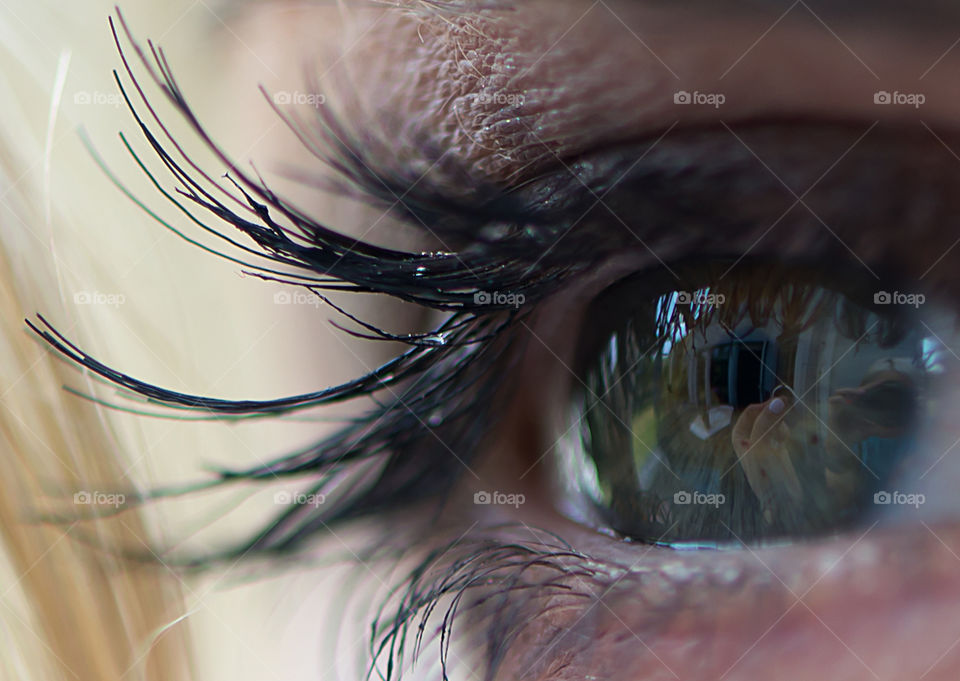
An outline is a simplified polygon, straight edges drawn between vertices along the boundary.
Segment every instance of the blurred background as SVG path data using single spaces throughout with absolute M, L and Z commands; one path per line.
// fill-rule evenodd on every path
M 98 0 L 77 3 L 13 0 L 0 6 L 0 241 L 3 249 L 0 356 L 0 460 L 3 548 L 0 554 L 0 620 L 5 630 L 0 677 L 18 679 L 319 679 L 343 676 L 334 666 L 356 663 L 366 645 L 366 623 L 353 630 L 340 621 L 343 579 L 353 566 L 287 569 L 241 564 L 190 576 L 160 567 L 136 568 L 115 557 L 109 547 L 175 547 L 188 553 L 222 547 L 253 532 L 277 510 L 273 488 L 238 487 L 190 495 L 121 514 L 109 522 L 40 523 L 37 516 L 70 507 L 69 491 L 102 492 L 203 480 L 206 467 L 240 468 L 264 462 L 330 432 L 330 414 L 230 423 L 146 417 L 100 406 L 64 391 L 64 385 L 138 410 L 150 407 L 128 401 L 55 358 L 26 330 L 23 319 L 39 312 L 88 353 L 128 374 L 174 390 L 226 398 L 264 399 L 306 392 L 353 378 L 386 358 L 394 349 L 377 343 L 358 343 L 327 324 L 335 314 L 304 295 L 283 297 L 284 286 L 240 274 L 241 267 L 203 252 L 167 230 L 117 188 L 83 142 L 84 137 L 106 166 L 145 206 L 204 244 L 218 245 L 163 199 L 121 144 L 121 130 L 167 190 L 175 186 L 140 134 L 114 83 L 113 69 L 123 70 L 108 24 L 114 5 Z M 137 40 L 159 44 L 200 120 L 237 162 L 254 161 L 271 185 L 338 230 L 389 240 L 394 224 L 372 209 L 286 180 L 271 172 L 286 165 L 321 172 L 257 90 L 261 83 L 272 93 L 303 92 L 305 69 L 317 68 L 322 77 L 360 37 L 342 29 L 342 7 L 285 3 L 138 0 L 120 6 Z M 404 312 L 351 297 L 350 312 L 395 330 L 404 320 Z M 186 130 L 128 50 L 128 57 L 165 125 L 176 134 Z M 217 179 L 226 169 L 188 133 L 177 135 L 189 155 Z

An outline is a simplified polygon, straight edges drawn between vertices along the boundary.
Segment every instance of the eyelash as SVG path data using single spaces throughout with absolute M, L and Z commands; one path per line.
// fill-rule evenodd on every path
M 140 49 L 118 9 L 119 24 L 148 75 L 230 172 L 227 178 L 239 196 L 224 189 L 186 155 L 156 114 L 129 65 L 113 20 L 110 24 L 124 67 L 144 107 L 174 150 L 168 151 L 137 110 L 116 71 L 116 82 L 144 138 L 178 185 L 173 193 L 163 188 L 122 133 L 122 143 L 157 190 L 194 224 L 248 255 L 300 271 L 296 274 L 246 261 L 196 242 L 157 215 L 150 215 L 185 240 L 244 268 L 250 275 L 304 288 L 365 331 L 336 327 L 357 338 L 404 343 L 407 348 L 399 357 L 353 381 L 324 390 L 267 401 L 231 401 L 175 392 L 139 380 L 107 366 L 74 345 L 41 315 L 26 325 L 65 358 L 152 405 L 224 420 L 272 417 L 389 391 L 389 402 L 349 423 L 342 430 L 314 445 L 251 468 L 218 470 L 209 486 L 305 477 L 313 480 L 306 496 L 345 487 L 348 491 L 322 507 L 296 503 L 237 545 L 211 555 L 188 557 L 181 565 L 198 568 L 243 557 L 290 555 L 338 523 L 416 508 L 426 500 L 438 510 L 477 452 L 477 444 L 495 424 L 510 385 L 501 381 L 520 354 L 516 326 L 589 263 L 570 264 L 581 237 L 571 233 L 562 250 L 552 251 L 561 221 L 504 188 L 478 183 L 471 199 L 452 199 L 444 184 L 406 176 L 404 168 L 388 168 L 325 109 L 317 121 L 304 121 L 273 108 L 306 147 L 340 174 L 330 188 L 391 210 L 440 241 L 443 251 L 419 254 L 394 251 L 347 238 L 313 220 L 236 167 L 208 135 L 179 90 L 162 50 L 148 43 L 153 62 Z M 441 620 L 432 637 L 439 642 L 439 667 L 446 680 L 453 621 L 471 612 L 488 680 L 531 618 L 561 606 L 547 600 L 559 596 L 594 598 L 588 591 L 606 577 L 603 563 L 577 552 L 557 537 L 531 537 L 529 526 L 485 528 L 434 549 L 443 533 L 425 522 L 409 529 L 414 541 L 389 545 L 377 556 L 397 563 L 411 549 L 425 552 L 383 602 L 371 627 L 368 676 L 401 679 L 407 657 L 418 659 L 431 616 Z M 364 322 L 322 296 L 324 291 L 380 293 L 448 314 L 443 322 L 427 333 L 396 335 Z M 476 302 L 476 293 L 499 291 L 523 295 L 528 304 L 523 311 Z M 192 214 L 197 206 L 255 241 L 256 247 L 245 246 Z M 140 502 L 181 493 L 159 489 L 138 496 Z M 273 221 L 276 214 L 295 226 L 296 232 Z M 102 166 L 127 197 L 140 202 Z M 438 160 L 444 155 L 422 149 L 424 158 Z M 372 482 L 366 475 L 372 465 L 379 469 Z M 398 529 L 394 523 L 383 531 L 384 538 Z
M 594 598 L 593 587 L 602 592 L 603 579 L 609 579 L 613 569 L 574 550 L 558 536 L 542 530 L 537 534 L 527 525 L 507 525 L 484 528 L 490 535 L 480 532 L 466 541 L 462 535 L 455 540 L 446 542 L 423 557 L 394 591 L 395 599 L 380 609 L 389 613 L 375 621 L 371 630 L 369 676 L 376 672 L 383 681 L 401 678 L 408 653 L 406 646 L 413 626 L 416 632 L 408 662 L 415 662 L 421 656 L 425 633 L 432 616 L 441 619 L 432 636 L 439 642 L 439 665 L 443 680 L 448 678 L 450 640 L 454 619 L 470 618 L 471 630 L 460 635 L 468 641 L 467 650 L 480 651 L 485 668 L 484 679 L 493 679 L 510 646 L 531 622 L 531 613 L 542 616 L 581 598 Z M 437 608 L 443 601 L 447 605 L 440 616 Z M 483 634 L 480 640 L 471 639 L 478 633 Z
M 89 153 L 117 188 L 158 222 L 184 240 L 243 268 L 246 274 L 307 289 L 363 331 L 333 325 L 357 338 L 404 343 L 408 348 L 388 363 L 347 383 L 324 390 L 267 401 L 231 401 L 175 392 L 134 378 L 103 363 L 74 344 L 40 313 L 26 325 L 65 359 L 92 372 L 100 382 L 118 387 L 123 397 L 157 406 L 161 411 L 142 411 L 67 388 L 71 393 L 114 409 L 158 417 L 230 420 L 277 417 L 300 410 L 389 392 L 389 400 L 316 444 L 248 469 L 214 469 L 214 479 L 191 485 L 129 493 L 118 513 L 137 504 L 237 482 L 264 483 L 282 478 L 312 479 L 304 498 L 321 493 L 334 500 L 321 506 L 297 502 L 231 547 L 204 555 L 172 556 L 158 548 L 166 564 L 201 570 L 225 561 L 294 555 L 308 542 L 341 523 L 409 509 L 411 541 L 383 550 L 400 528 L 394 524 L 371 544 L 370 554 L 398 563 L 412 548 L 425 554 L 381 606 L 371 629 L 369 675 L 399 680 L 404 664 L 404 647 L 411 622 L 421 619 L 412 657 L 419 658 L 427 621 L 443 599 L 452 598 L 438 631 L 441 671 L 446 679 L 449 639 L 455 613 L 466 591 L 482 586 L 483 596 L 458 612 L 474 610 L 493 597 L 524 593 L 509 611 L 551 594 L 549 581 L 532 590 L 528 569 L 547 568 L 549 573 L 587 577 L 593 570 L 575 566 L 585 560 L 558 541 L 506 540 L 501 533 L 461 540 L 429 552 L 442 536 L 430 507 L 439 509 L 475 455 L 477 444 L 495 424 L 510 387 L 501 381 L 519 354 L 513 328 L 573 273 L 567 249 L 544 258 L 546 234 L 531 228 L 553 225 L 551 219 L 502 189 L 476 182 L 472 201 L 450 199 L 444 186 L 420 178 L 414 191 L 403 169 L 385 169 L 375 158 L 367 158 L 336 120 L 325 112 L 309 139 L 310 126 L 273 108 L 305 145 L 322 140 L 331 151 L 317 156 L 337 169 L 341 179 L 330 189 L 364 197 L 462 249 L 420 254 L 388 250 L 350 239 L 317 223 L 238 169 L 205 131 L 179 89 L 162 50 L 148 42 L 152 63 L 136 41 L 118 8 L 118 25 L 150 78 L 231 173 L 225 177 L 240 196 L 220 186 L 184 152 L 151 105 L 129 63 L 112 17 L 109 23 L 125 72 L 158 133 L 150 129 L 115 70 L 116 84 L 147 143 L 177 183 L 173 192 L 163 186 L 121 132 L 121 143 L 160 194 L 196 226 L 244 253 L 280 266 L 276 269 L 212 248 L 192 238 L 146 206 L 110 170 L 85 138 Z M 364 322 L 322 296 L 329 290 L 385 294 L 446 313 L 444 321 L 428 333 L 396 335 Z M 486 630 L 489 674 L 517 632 L 518 621 L 501 612 Z M 524 311 L 478 299 L 476 293 L 506 290 L 527 300 Z M 205 222 L 195 206 L 234 227 L 257 244 L 249 247 Z M 297 231 L 276 224 L 272 214 L 282 215 Z
M 179 411 L 199 411 L 217 419 L 274 417 L 304 409 L 388 392 L 388 403 L 352 421 L 334 435 L 306 449 L 281 455 L 266 465 L 240 470 L 219 470 L 211 486 L 240 480 L 262 481 L 292 476 L 314 476 L 313 492 L 321 492 L 341 480 L 345 470 L 377 462 L 381 471 L 374 481 L 355 487 L 324 510 L 296 503 L 242 545 L 214 555 L 192 558 L 190 564 L 206 564 L 251 553 L 288 553 L 333 523 L 403 507 L 426 498 L 439 498 L 462 473 L 483 433 L 494 423 L 501 387 L 492 368 L 510 361 L 514 344 L 509 331 L 527 313 L 475 301 L 480 291 L 508 290 L 536 301 L 561 282 L 565 268 L 546 261 L 532 265 L 518 258 L 518 243 L 529 245 L 530 236 L 515 228 L 498 240 L 498 257 L 488 242 L 462 251 L 419 254 L 388 250 L 350 239 L 317 223 L 236 167 L 206 133 L 180 91 L 162 50 L 148 42 L 152 62 L 138 45 L 118 9 L 119 24 L 148 75 L 217 157 L 231 169 L 227 179 L 241 196 L 226 191 L 184 153 L 152 107 L 128 61 L 112 18 L 109 23 L 124 67 L 144 107 L 182 161 L 167 151 L 136 109 L 116 70 L 115 81 L 146 141 L 178 183 L 174 193 L 164 189 L 121 134 L 124 145 L 157 189 L 196 225 L 246 252 L 301 271 L 296 275 L 244 261 L 212 249 L 207 250 L 251 268 L 248 274 L 305 288 L 369 333 L 337 327 L 357 337 L 405 343 L 407 351 L 367 374 L 333 388 L 268 401 L 224 400 L 176 392 L 139 380 L 105 365 L 68 340 L 41 314 L 27 326 L 65 358 L 119 387 L 130 397 Z M 416 218 L 429 232 L 460 241 L 478 225 L 524 223 L 516 201 L 488 187 L 477 194 L 486 197 L 475 205 L 460 205 L 424 181 L 416 192 L 400 202 L 407 218 Z M 326 299 L 321 292 L 328 290 L 380 293 L 449 313 L 445 320 L 427 334 L 393 335 L 359 320 Z M 390 186 L 402 186 L 402 178 L 373 170 L 376 165 L 342 140 L 336 120 L 325 114 L 319 134 L 337 156 L 325 159 L 341 172 L 343 191 L 362 191 L 375 202 L 398 201 Z M 259 249 L 242 245 L 192 214 L 184 199 L 253 238 Z M 303 141 L 306 127 L 277 111 Z M 197 244 L 151 211 L 151 216 L 186 240 Z M 166 496 L 169 491 L 159 490 L 139 496 L 140 501 Z M 111 173 L 110 177 L 128 197 L 143 206 Z M 278 225 L 272 214 L 282 215 L 294 228 Z M 213 196 L 217 190 L 228 198 L 222 201 Z
M 544 300 L 590 264 L 570 258 L 588 238 L 562 230 L 565 220 L 516 193 L 472 180 L 458 184 L 476 187 L 469 199 L 455 198 L 444 183 L 409 176 L 406 169 L 390 167 L 323 107 L 317 121 L 305 121 L 272 107 L 305 146 L 340 175 L 328 188 L 388 209 L 436 238 L 444 250 L 432 253 L 409 253 L 380 248 L 338 233 L 317 222 L 272 192 L 263 180 L 240 171 L 207 133 L 179 89 L 162 50 L 148 42 L 150 58 L 138 45 L 118 9 L 119 26 L 148 75 L 230 173 L 225 177 L 237 193 L 226 190 L 183 152 L 150 103 L 128 61 L 113 21 L 109 22 L 125 70 L 146 112 L 138 111 L 116 71 L 115 80 L 142 135 L 177 184 L 173 192 L 166 190 L 121 133 L 122 143 L 162 196 L 199 228 L 269 265 L 247 261 L 198 243 L 151 211 L 152 217 L 185 240 L 237 265 L 253 276 L 304 288 L 365 331 L 336 327 L 359 338 L 403 343 L 407 348 L 399 357 L 352 381 L 324 390 L 267 401 L 231 401 L 175 392 L 139 380 L 105 365 L 69 341 L 42 315 L 26 324 L 63 357 L 154 406 L 221 419 L 266 418 L 388 392 L 389 402 L 355 419 L 328 439 L 252 468 L 217 470 L 210 486 L 303 477 L 312 481 L 304 496 L 323 494 L 334 501 L 321 507 L 297 502 L 235 546 L 212 554 L 165 562 L 198 568 L 243 557 L 290 555 L 340 523 L 409 509 L 440 508 L 476 454 L 477 444 L 495 424 L 511 386 L 502 380 L 522 350 L 515 329 Z M 441 620 L 433 636 L 439 643 L 439 666 L 446 680 L 452 622 L 471 612 L 489 677 L 531 617 L 561 606 L 548 600 L 557 596 L 594 597 L 588 592 L 606 577 L 604 564 L 576 552 L 557 537 L 533 537 L 528 526 L 480 528 L 468 539 L 445 542 L 429 522 L 411 524 L 412 541 L 389 546 L 377 556 L 398 563 L 411 549 L 424 553 L 382 604 L 371 629 L 369 674 L 399 680 L 405 667 L 405 655 L 418 659 L 431 616 Z M 396 335 L 368 324 L 323 297 L 325 291 L 380 293 L 447 314 L 444 321 L 427 333 Z M 523 310 L 477 302 L 476 293 L 509 292 L 527 299 Z M 204 211 L 253 240 L 255 248 L 241 243 L 201 219 Z M 102 163 L 91 148 L 95 159 L 123 193 L 150 212 Z M 132 497 L 144 502 L 182 492 L 159 489 Z M 422 148 L 423 158 L 440 161 L 444 154 Z M 383 531 L 384 538 L 398 529 L 394 523 Z M 276 215 L 294 227 L 278 225 Z M 566 240 L 557 250 L 558 233 Z M 443 168 L 455 178 L 459 170 Z

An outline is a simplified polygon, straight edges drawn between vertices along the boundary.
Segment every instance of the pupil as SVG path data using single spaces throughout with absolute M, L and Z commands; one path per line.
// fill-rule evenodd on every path
M 776 378 L 768 363 L 775 356 L 772 343 L 735 341 L 730 343 L 721 343 L 711 348 L 710 388 L 721 402 L 732 406 L 736 409 L 742 409 L 752 404 L 764 402 L 770 397 Z

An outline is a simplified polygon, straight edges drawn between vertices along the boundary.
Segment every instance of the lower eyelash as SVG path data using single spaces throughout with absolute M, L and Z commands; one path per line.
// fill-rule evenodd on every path
M 405 670 L 415 663 L 421 664 L 424 644 L 436 639 L 441 677 L 447 680 L 451 659 L 450 647 L 454 621 L 466 621 L 467 631 L 459 634 L 460 649 L 477 654 L 480 659 L 462 660 L 458 654 L 455 661 L 470 665 L 479 663 L 488 681 L 493 679 L 513 644 L 535 620 L 553 611 L 596 596 L 593 592 L 602 582 L 601 567 L 587 565 L 587 557 L 577 552 L 555 535 L 521 524 L 489 527 L 447 543 L 423 556 L 380 610 L 390 613 L 377 618 L 372 627 L 370 643 L 371 665 L 367 676 L 375 674 L 384 681 L 400 681 Z

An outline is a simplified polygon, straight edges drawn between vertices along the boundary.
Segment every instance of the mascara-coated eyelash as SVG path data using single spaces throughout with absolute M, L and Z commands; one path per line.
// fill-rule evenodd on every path
M 236 546 L 214 554 L 164 562 L 195 565 L 261 554 L 290 553 L 338 523 L 437 501 L 465 474 L 483 437 L 495 424 L 509 384 L 500 382 L 520 355 L 515 323 L 572 276 L 599 258 L 598 251 L 636 247 L 636 236 L 626 224 L 619 242 L 608 244 L 599 234 L 572 230 L 586 212 L 565 202 L 565 184 L 585 187 L 588 206 L 615 184 L 652 205 L 664 196 L 684 201 L 665 201 L 655 216 L 672 235 L 685 216 L 675 204 L 690 209 L 684 175 L 637 165 L 635 175 L 622 182 L 619 166 L 595 180 L 574 163 L 575 176 L 564 169 L 555 184 L 530 181 L 527 194 L 476 181 L 459 183 L 473 189 L 466 198 L 450 189 L 459 170 L 451 163 L 440 164 L 444 181 L 421 180 L 400 161 L 390 162 L 325 107 L 307 121 L 276 110 L 310 152 L 339 172 L 338 189 L 390 207 L 403 220 L 430 233 L 438 244 L 434 253 L 411 253 L 376 247 L 329 229 L 273 192 L 261 178 L 239 169 L 207 134 L 175 81 L 163 51 L 149 44 L 149 55 L 137 46 L 121 17 L 120 24 L 150 78 L 228 170 L 227 183 L 217 183 L 183 151 L 154 110 L 114 34 L 132 89 L 115 74 L 119 88 L 146 142 L 173 180 L 174 188 L 154 176 L 126 138 L 120 137 L 136 164 L 183 219 L 240 252 L 242 258 L 201 245 L 156 214 L 150 215 L 183 238 L 261 278 L 301 286 L 317 296 L 328 290 L 381 293 L 450 314 L 438 328 L 422 334 L 392 335 L 333 307 L 364 330 L 347 333 L 407 344 L 408 350 L 385 365 L 344 385 L 278 400 L 223 400 L 175 392 L 134 379 L 86 354 L 42 318 L 29 326 L 63 355 L 134 398 L 144 398 L 152 405 L 224 420 L 275 415 L 370 395 L 386 401 L 381 407 L 354 420 L 331 438 L 252 468 L 219 471 L 213 485 L 234 481 L 267 481 L 295 476 L 311 481 L 301 498 L 323 493 L 331 502 L 319 507 L 295 503 Z M 371 632 L 371 672 L 393 680 L 403 674 L 403 641 L 416 630 L 416 658 L 427 619 L 443 599 L 453 599 L 438 631 L 443 678 L 453 617 L 464 610 L 493 605 L 493 615 L 480 629 L 489 679 L 518 632 L 546 608 L 545 599 L 557 593 L 593 598 L 595 594 L 577 593 L 597 564 L 559 544 L 535 545 L 525 524 L 516 537 L 494 532 L 486 543 L 471 538 L 425 556 L 398 587 L 399 605 L 383 610 Z M 490 304 L 480 294 L 493 291 L 523 295 L 527 303 L 521 310 Z M 437 541 L 432 527 L 395 551 L 420 550 Z M 720 235 L 712 205 L 705 204 L 697 216 Z M 649 223 L 652 214 L 641 206 L 619 211 Z M 421 155 L 429 161 L 445 159 L 442 151 L 424 145 Z M 589 226 L 611 221 L 602 207 Z M 618 162 L 633 169 L 636 157 L 624 153 Z M 562 577 L 579 577 L 573 587 L 559 583 Z M 384 533 L 408 529 L 393 521 Z M 119 180 L 117 184 L 130 199 L 137 200 Z M 139 498 L 166 496 L 163 489 Z M 237 228 L 238 239 L 222 231 Z
M 376 163 L 345 141 L 349 137 L 329 112 L 321 112 L 309 139 L 305 121 L 284 117 L 299 138 L 342 174 L 342 186 L 399 205 L 398 212 L 442 241 L 463 244 L 470 233 L 472 245 L 457 252 L 412 253 L 377 247 L 327 228 L 274 193 L 263 180 L 238 168 L 206 133 L 177 84 L 162 50 L 148 42 L 150 58 L 137 44 L 118 10 L 119 24 L 149 77 L 230 172 L 226 179 L 239 196 L 213 181 L 183 150 L 156 113 L 128 61 L 112 18 L 110 25 L 125 71 L 148 116 L 137 109 L 117 72 L 113 72 L 120 91 L 143 136 L 176 184 L 173 191 L 164 187 L 121 134 L 124 145 L 158 191 L 193 224 L 244 252 L 246 261 L 208 247 L 204 249 L 245 266 L 249 274 L 306 288 L 365 330 L 348 332 L 361 337 L 405 343 L 409 349 L 375 370 L 339 386 L 273 400 L 227 400 L 176 392 L 136 379 L 97 360 L 69 340 L 41 315 L 26 324 L 61 355 L 132 397 L 152 405 L 227 419 L 274 416 L 366 396 L 376 396 L 381 407 L 352 420 L 332 437 L 253 468 L 218 470 L 214 485 L 236 480 L 270 480 L 288 476 L 310 476 L 310 493 L 325 493 L 348 477 L 352 466 L 374 463 L 378 472 L 371 477 L 367 466 L 334 502 L 321 508 L 295 503 L 242 544 L 215 555 L 190 558 L 188 563 L 201 564 L 246 554 L 288 552 L 333 523 L 438 497 L 465 471 L 480 440 L 496 420 L 501 374 L 490 369 L 515 357 L 510 331 L 515 320 L 527 314 L 479 294 L 494 291 L 522 295 L 530 304 L 550 292 L 572 269 L 559 257 L 543 257 L 542 233 L 524 228 L 537 221 L 514 197 L 490 187 L 477 191 L 478 203 L 465 205 L 449 199 L 426 180 L 410 192 L 397 172 L 374 170 Z M 430 333 L 394 335 L 357 319 L 322 296 L 328 290 L 381 293 L 449 313 L 444 321 Z M 211 216 L 253 240 L 255 248 L 241 243 L 208 223 Z M 150 215 L 190 243 L 197 243 L 150 210 Z M 133 497 L 139 500 L 164 496 L 165 490 L 157 491 Z M 127 196 L 142 205 L 112 173 L 111 177 Z M 405 190 L 402 201 L 394 188 Z
M 466 470 L 486 433 L 494 426 L 509 385 L 500 383 L 520 354 L 513 326 L 572 274 L 585 267 L 579 235 L 571 234 L 559 248 L 555 240 L 569 228 L 551 211 L 534 210 L 537 203 L 480 182 L 462 183 L 475 188 L 469 200 L 451 198 L 445 184 L 406 176 L 404 167 L 387 167 L 365 146 L 357 143 L 328 111 L 311 123 L 284 116 L 301 141 L 325 145 L 320 157 L 341 172 L 341 189 L 390 206 L 405 220 L 430 232 L 444 249 L 433 253 L 408 253 L 378 248 L 327 229 L 239 170 L 207 135 L 176 84 L 162 51 L 150 44 L 151 61 L 132 38 L 121 16 L 119 23 L 152 80 L 229 170 L 227 190 L 187 156 L 156 114 L 126 58 L 116 29 L 113 34 L 133 91 L 114 73 L 120 90 L 146 142 L 174 181 L 172 188 L 149 169 L 124 134 L 120 139 L 139 169 L 185 220 L 229 246 L 219 251 L 195 240 L 141 201 L 89 150 L 120 191 L 180 238 L 259 277 L 300 286 L 319 296 L 330 290 L 382 293 L 447 313 L 445 321 L 428 333 L 396 335 L 369 325 L 321 298 L 362 329 L 345 331 L 356 336 L 404 343 L 409 349 L 385 365 L 346 384 L 308 394 L 267 401 L 231 401 L 178 393 L 135 379 L 91 357 L 41 316 L 26 324 L 52 347 L 128 398 L 166 409 L 172 417 L 232 419 L 278 416 L 300 409 L 368 396 L 384 402 L 323 441 L 252 468 L 215 470 L 213 481 L 126 495 L 134 504 L 236 481 L 267 481 L 294 476 L 311 481 L 298 499 L 324 493 L 329 501 L 321 506 L 296 502 L 228 549 L 183 557 L 152 546 L 143 558 L 151 562 L 162 554 L 165 565 L 205 568 L 219 561 L 294 553 L 306 542 L 344 521 L 412 508 L 437 507 Z M 423 556 L 393 591 L 400 601 L 384 601 L 371 629 L 371 663 L 366 675 L 396 680 L 402 676 L 405 640 L 419 618 L 414 656 L 431 635 L 422 627 L 444 598 L 454 599 L 438 630 L 441 674 L 446 679 L 448 649 L 454 616 L 500 599 L 493 618 L 481 630 L 488 677 L 528 620 L 522 606 L 539 606 L 550 594 L 570 594 L 570 587 L 557 582 L 564 576 L 590 579 L 593 569 L 561 542 L 532 540 L 527 525 L 509 542 L 501 534 L 463 539 Z M 415 523 L 393 523 L 379 540 L 360 553 L 363 559 L 386 555 L 387 561 L 437 543 L 440 530 Z M 253 247 L 217 228 L 216 220 L 254 241 Z M 510 293 L 502 306 L 498 296 L 478 296 L 490 292 Z M 518 311 L 513 305 L 521 294 L 527 305 Z M 464 601 L 479 586 L 484 595 Z M 412 541 L 397 543 L 400 531 Z

